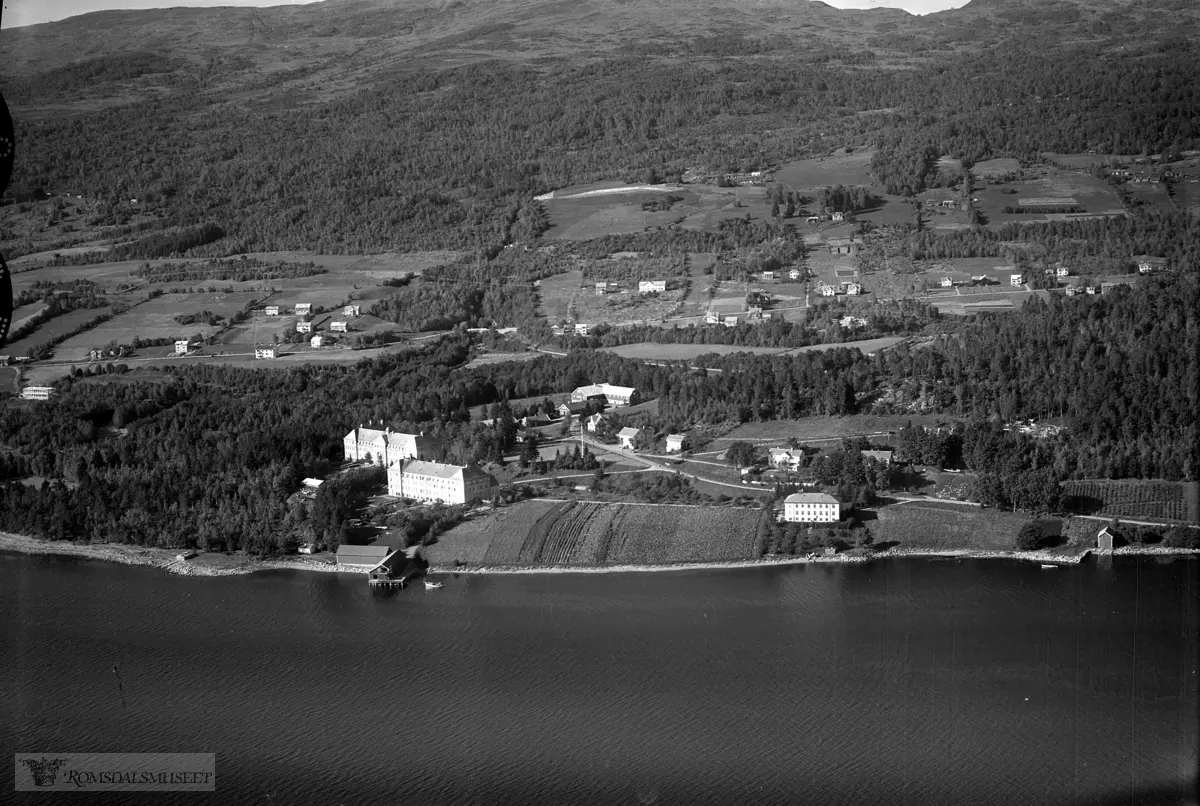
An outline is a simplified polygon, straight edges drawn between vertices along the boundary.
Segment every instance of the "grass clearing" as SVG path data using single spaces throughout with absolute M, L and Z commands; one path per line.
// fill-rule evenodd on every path
M 661 344 L 645 342 L 601 349 L 626 358 L 660 360 L 693 360 L 698 356 L 712 353 L 723 355 L 742 353 L 750 353 L 760 355 L 781 354 L 785 350 L 778 348 L 748 347 L 714 344 Z
M 868 522 L 876 544 L 895 544 L 897 548 L 938 550 L 966 549 L 975 550 L 1013 550 L 1019 529 L 1030 520 L 1025 514 L 986 509 L 977 506 L 932 502 L 906 502 L 878 508 L 876 520 Z
M 785 356 L 813 352 L 820 352 L 838 348 L 852 348 L 860 350 L 864 355 L 870 355 L 889 348 L 905 340 L 908 337 L 884 337 L 874 339 L 814 345 L 807 346 L 784 351 Z
M 910 422 L 916 426 L 931 427 L 948 421 L 940 415 L 914 415 L 852 415 L 844 417 L 812 417 L 799 420 L 775 420 L 742 424 L 723 436 L 715 438 L 710 444 L 710 450 L 722 450 L 735 441 L 743 441 L 765 443 L 783 443 L 791 436 L 803 442 L 839 439 L 846 436 L 867 435 L 882 435 L 878 441 L 885 442 L 887 433 L 898 431 Z

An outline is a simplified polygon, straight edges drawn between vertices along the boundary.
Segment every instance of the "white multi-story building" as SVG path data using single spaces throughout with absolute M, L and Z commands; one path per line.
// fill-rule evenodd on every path
M 263 346 L 255 348 L 255 359 L 273 359 L 277 357 L 277 349 L 273 346 Z
M 1014 287 L 1019 287 L 1025 284 L 1025 278 L 1023 274 L 1010 274 L 1010 285 Z
M 323 346 L 324 340 L 321 335 L 315 335 L 311 338 L 310 343 L 311 347 L 315 348 L 319 348 Z
M 294 314 L 304 316 L 310 315 L 311 311 L 311 303 L 297 303 L 294 307 Z
M 309 321 L 301 321 L 296 323 L 296 331 L 300 333 L 311 333 L 313 328 L 313 323 Z
M 783 520 L 787 522 L 804 523 L 831 523 L 840 521 L 841 506 L 837 499 L 831 495 L 823 493 L 794 493 L 784 498 L 784 509 Z
M 265 307 L 264 311 L 266 316 L 280 316 L 280 307 L 277 305 L 270 305 Z
M 346 461 L 362 461 L 369 456 L 372 461 L 389 467 L 397 464 L 406 459 L 416 459 L 430 461 L 440 460 L 444 455 L 444 447 L 440 441 L 424 434 L 412 434 L 393 432 L 388 427 L 383 430 L 359 427 L 348 433 L 343 439 L 344 455 Z
M 683 434 L 669 434 L 665 439 L 665 449 L 667 453 L 672 453 L 681 452 L 685 450 L 689 447 L 690 441 L 687 435 Z
M 438 501 L 448 504 L 464 504 L 489 497 L 497 485 L 496 479 L 475 466 L 462 466 L 415 460 L 407 460 L 388 467 L 388 495 L 426 501 Z
M 330 323 L 330 332 L 348 332 L 348 323 L 344 321 L 335 321 Z
M 666 280 L 658 280 L 656 281 L 639 281 L 638 288 L 640 294 L 664 293 L 666 290 Z
M 190 344 L 188 340 L 177 340 L 175 343 L 175 354 L 185 354 L 189 352 Z
M 582 402 L 602 394 L 606 399 L 608 405 L 615 407 L 633 405 L 640 402 L 640 396 L 636 388 L 616 386 L 606 383 L 599 383 L 576 388 L 570 395 L 570 402 Z
M 47 386 L 27 386 L 21 389 L 21 398 L 27 400 L 48 400 L 54 395 L 54 388 Z
M 343 315 L 349 317 L 356 317 L 360 316 L 360 306 L 356 305 L 348 305 L 343 308 Z

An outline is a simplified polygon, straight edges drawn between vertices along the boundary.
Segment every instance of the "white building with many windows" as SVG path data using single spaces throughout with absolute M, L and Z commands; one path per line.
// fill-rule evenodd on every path
M 784 507 L 783 520 L 787 522 L 806 523 L 833 523 L 840 521 L 841 505 L 834 496 L 824 493 L 794 493 L 784 498 Z
M 440 441 L 424 434 L 412 434 L 393 432 L 388 427 L 383 430 L 359 427 L 348 433 L 343 440 L 345 461 L 361 461 L 370 458 L 373 462 L 390 467 L 406 459 L 417 459 L 429 461 L 440 460 L 444 455 L 444 447 Z
M 54 388 L 47 386 L 27 386 L 21 389 L 21 399 L 30 400 L 48 400 L 54 395 Z
M 425 501 L 438 501 L 448 504 L 464 504 L 490 497 L 497 485 L 496 479 L 475 466 L 462 466 L 415 460 L 405 460 L 389 467 L 387 477 L 389 495 Z

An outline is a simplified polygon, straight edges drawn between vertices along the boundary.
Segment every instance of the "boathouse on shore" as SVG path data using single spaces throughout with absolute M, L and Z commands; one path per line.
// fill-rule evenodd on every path
M 337 565 L 348 570 L 369 571 L 380 565 L 392 552 L 391 547 L 386 545 L 359 546 L 344 544 L 338 546 L 336 554 Z

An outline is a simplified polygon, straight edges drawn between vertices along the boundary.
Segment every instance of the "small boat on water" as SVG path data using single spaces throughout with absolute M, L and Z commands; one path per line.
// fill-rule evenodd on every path
M 426 589 L 435 589 L 444 587 L 444 583 L 437 581 L 432 581 L 427 579 L 424 582 Z
M 1059 567 L 1057 564 L 1041 564 L 1041 569 L 1055 569 Z

